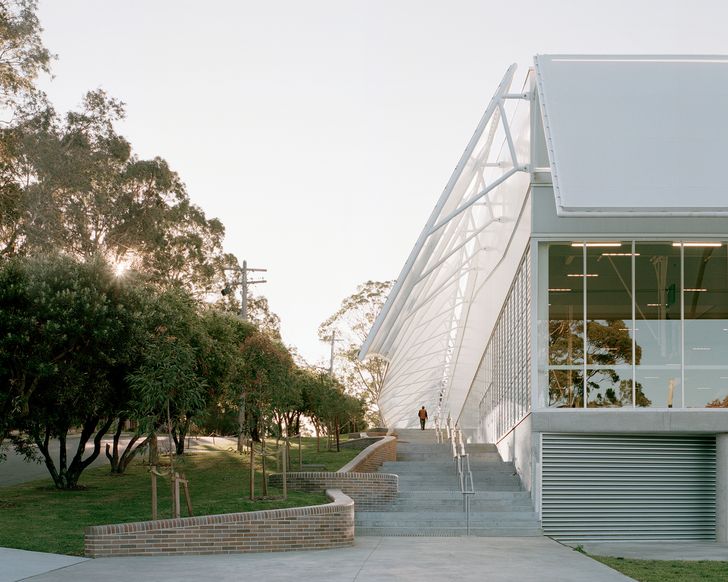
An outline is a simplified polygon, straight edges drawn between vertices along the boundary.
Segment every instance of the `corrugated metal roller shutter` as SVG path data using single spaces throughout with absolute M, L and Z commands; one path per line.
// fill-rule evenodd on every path
M 715 540 L 715 491 L 716 469 L 714 436 L 673 435 L 616 435 L 542 434 L 542 523 L 545 534 L 562 541 L 695 540 Z

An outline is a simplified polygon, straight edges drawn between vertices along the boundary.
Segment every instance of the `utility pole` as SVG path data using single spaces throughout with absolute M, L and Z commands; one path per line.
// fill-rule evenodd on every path
M 336 341 L 343 341 L 336 339 L 336 330 L 332 330 L 330 356 L 330 361 L 329 374 L 332 379 L 334 378 L 334 363 L 335 345 Z M 340 451 L 339 418 L 338 413 L 335 420 L 336 444 L 336 451 L 339 452 Z
M 330 352 L 330 362 L 329 373 L 333 378 L 334 360 L 334 353 L 336 338 L 336 332 L 334 329 L 332 332 Z
M 226 268 L 225 270 L 237 271 L 240 275 L 241 295 L 241 301 L 240 316 L 243 321 L 248 321 L 248 293 L 249 285 L 264 283 L 268 282 L 265 279 L 249 280 L 247 275 L 251 272 L 267 272 L 267 269 L 255 268 L 249 268 L 247 265 L 247 260 L 243 260 L 242 268 L 238 267 L 232 268 Z M 243 389 L 241 392 L 241 402 L 238 417 L 239 430 L 238 434 L 237 449 L 239 453 L 243 453 L 245 426 L 245 393 Z M 227 286 L 223 291 L 223 296 L 232 291 Z

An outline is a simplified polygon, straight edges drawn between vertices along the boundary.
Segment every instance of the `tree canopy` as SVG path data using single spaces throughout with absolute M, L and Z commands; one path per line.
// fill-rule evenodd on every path
M 355 292 L 343 300 L 339 309 L 319 326 L 319 338 L 323 341 L 335 340 L 335 370 L 341 379 L 348 393 L 365 400 L 370 418 L 376 424 L 380 424 L 378 401 L 387 368 L 387 361 L 377 356 L 368 357 L 363 363 L 358 357 L 360 349 L 384 304 L 394 282 L 390 281 L 379 282 L 370 280 L 358 286 Z

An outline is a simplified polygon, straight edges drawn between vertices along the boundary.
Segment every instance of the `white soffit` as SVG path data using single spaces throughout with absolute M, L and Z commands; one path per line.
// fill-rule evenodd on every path
M 728 153 L 728 56 L 580 56 L 540 55 L 535 58 L 537 83 L 557 205 L 559 215 L 716 215 L 728 215 L 728 188 L 723 174 Z

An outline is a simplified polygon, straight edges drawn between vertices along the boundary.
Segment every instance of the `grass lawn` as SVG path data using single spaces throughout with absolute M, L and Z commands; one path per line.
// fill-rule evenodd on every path
M 125 475 L 111 476 L 107 467 L 88 469 L 81 476 L 79 490 L 65 491 L 55 490 L 50 479 L 0 488 L 0 546 L 30 550 L 77 555 L 83 555 L 83 531 L 86 526 L 149 520 L 151 516 L 151 479 L 146 466 L 138 462 L 129 466 Z M 288 499 L 249 500 L 249 474 L 247 459 L 228 450 L 199 453 L 189 453 L 176 461 L 177 470 L 188 477 L 194 515 L 215 514 L 327 503 L 324 493 L 289 492 Z M 324 451 L 317 453 L 315 439 L 303 439 L 303 463 L 308 464 L 325 464 L 329 470 L 336 470 L 356 456 L 359 451 L 343 450 L 339 453 Z M 171 517 L 169 480 L 159 478 L 159 517 Z M 292 470 L 296 470 L 298 456 L 296 444 L 292 444 Z M 256 495 L 262 495 L 262 474 L 257 470 Z M 275 462 L 271 454 L 267 467 L 268 472 L 275 471 Z M 268 493 L 269 497 L 280 495 L 280 491 L 271 489 Z M 182 498 L 182 515 L 186 516 L 185 502 Z
M 680 561 L 642 560 L 608 557 L 589 556 L 640 582 L 725 582 L 728 578 L 728 562 L 716 561 Z

